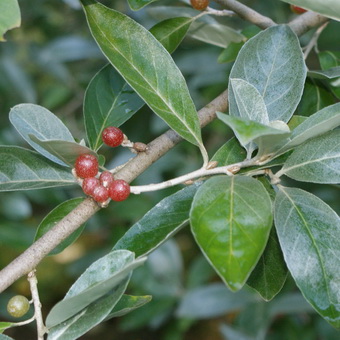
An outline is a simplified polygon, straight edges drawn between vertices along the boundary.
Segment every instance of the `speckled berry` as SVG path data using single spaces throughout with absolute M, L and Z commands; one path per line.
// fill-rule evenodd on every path
M 107 171 L 103 171 L 100 176 L 99 178 L 100 182 L 100 184 L 104 186 L 104 187 L 108 187 L 114 180 L 114 178 L 111 172 Z
M 28 311 L 30 307 L 29 301 L 26 297 L 21 295 L 17 295 L 17 296 L 12 297 L 9 301 L 7 305 L 7 310 L 10 315 L 14 317 L 19 318 L 25 315 Z
M 206 9 L 209 5 L 210 1 L 208 0 L 190 0 L 191 5 L 194 9 L 198 10 L 202 10 L 201 11 Z
M 103 203 L 109 199 L 109 194 L 108 189 L 101 185 L 98 185 L 94 190 L 92 195 L 93 199 L 99 203 Z
M 100 185 L 100 182 L 98 178 L 94 177 L 88 177 L 83 180 L 82 187 L 84 193 L 89 196 L 92 196 L 95 188 Z
M 122 131 L 119 128 L 111 126 L 106 128 L 105 128 L 102 133 L 102 139 L 105 144 L 111 147 L 116 147 L 122 144 L 122 143 L 124 139 L 124 135 Z
M 304 13 L 308 11 L 300 7 L 294 5 L 290 5 L 291 11 L 294 12 L 294 13 L 299 15 Z
M 109 194 L 110 198 L 114 201 L 123 201 L 127 199 L 130 194 L 130 187 L 128 183 L 126 181 L 122 180 L 114 180 L 112 184 L 109 187 Z
M 89 154 L 83 154 L 77 157 L 75 164 L 75 171 L 78 177 L 85 178 L 91 177 L 95 177 L 97 175 L 99 167 L 97 158 L 93 155 Z

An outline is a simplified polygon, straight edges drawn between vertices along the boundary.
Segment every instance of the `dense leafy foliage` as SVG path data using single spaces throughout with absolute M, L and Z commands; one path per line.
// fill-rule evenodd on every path
M 203 159 L 203 168 L 193 172 L 188 156 L 184 166 L 180 157 L 175 161 L 176 171 L 166 161 L 165 170 L 176 174 L 191 173 L 172 181 L 164 181 L 163 189 L 184 182 L 186 187 L 157 196 L 148 196 L 142 191 L 154 191 L 158 184 L 129 186 L 126 202 L 111 202 L 107 220 L 94 219 L 86 233 L 98 230 L 98 236 L 106 224 L 119 224 L 127 213 L 130 227 L 111 231 L 104 249 L 90 256 L 72 269 L 79 276 L 63 298 L 52 307 L 46 319 L 49 340 L 75 340 L 102 322 L 125 315 L 120 327 L 130 330 L 148 324 L 160 326 L 173 315 L 175 326 L 172 330 L 179 340 L 195 320 L 213 318 L 234 312 L 232 323 L 221 325 L 220 334 L 227 339 L 263 339 L 278 315 L 293 313 L 311 313 L 315 311 L 335 329 L 340 329 L 339 264 L 340 221 L 333 201 L 329 202 L 329 192 L 340 184 L 340 103 L 339 80 L 340 56 L 336 51 L 317 51 L 321 69 L 307 72 L 306 53 L 294 31 L 287 25 L 276 25 L 261 31 L 251 25 L 238 32 L 207 15 L 215 12 L 209 9 L 202 15 L 190 8 L 151 5 L 150 13 L 163 13 L 163 18 L 148 30 L 131 16 L 92 0 L 81 0 L 88 27 L 104 61 L 88 83 L 83 105 L 84 131 L 68 128 L 62 119 L 45 107 L 34 104 L 17 104 L 9 111 L 9 120 L 15 129 L 34 150 L 5 143 L 0 148 L 0 191 L 22 191 L 73 185 L 72 193 L 83 180 L 72 173 L 75 162 L 85 154 L 99 160 L 99 171 L 110 170 L 115 177 L 123 165 L 130 166 L 124 153 L 113 161 L 106 161 L 109 149 L 103 144 L 102 133 L 108 126 L 126 126 L 130 138 L 120 138 L 119 144 L 134 151 L 132 139 L 146 136 L 149 119 L 157 134 L 166 125 L 186 141 L 185 153 L 197 146 Z M 216 96 L 214 87 L 219 80 L 222 85 L 217 91 L 228 88 L 228 111 L 215 113 L 217 117 L 212 135 L 222 135 L 210 160 L 200 125 L 195 93 L 202 83 Z M 170 55 L 189 37 L 219 50 L 213 57 L 227 67 L 222 72 L 217 67 L 209 79 L 206 63 L 214 64 L 203 51 L 203 65 L 192 52 L 186 65 Z M 83 204 L 87 199 L 65 197 L 43 218 L 36 232 L 35 241 L 67 219 L 70 212 Z M 173 238 L 176 234 L 185 235 L 182 247 L 188 242 L 195 243 L 197 255 L 185 276 L 180 252 Z M 337 4 L 330 0 L 325 5 L 320 1 L 297 0 L 289 2 L 334 18 L 339 18 Z M 79 243 L 74 243 L 86 228 L 82 225 L 49 254 L 61 256 Z M 8 7 L 5 21 L 0 6 L 0 37 L 18 22 L 17 12 Z M 133 11 L 141 9 L 157 0 L 125 1 Z M 0 322 L 0 333 L 17 325 L 12 322 Z M 162 174 L 151 171 L 150 182 L 162 182 Z M 144 161 L 149 155 L 147 146 L 138 157 Z M 3 242 L 11 243 L 17 237 L 7 235 Z M 183 75 L 187 70 L 196 76 L 187 80 Z M 327 9 L 330 4 L 335 7 L 332 14 Z M 288 291 L 296 286 L 301 293 Z M 163 120 L 154 120 L 153 112 Z M 322 187 L 321 195 L 313 192 Z M 0 339 L 11 339 L 1 333 Z M 127 296 L 128 284 L 132 292 Z

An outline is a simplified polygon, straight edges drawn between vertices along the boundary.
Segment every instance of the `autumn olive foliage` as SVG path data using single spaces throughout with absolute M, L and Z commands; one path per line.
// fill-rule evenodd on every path
M 164 14 L 150 30 L 138 22 L 139 17 L 128 11 L 128 15 L 94 0 L 82 0 L 83 22 L 86 24 L 102 58 L 108 63 L 98 71 L 88 84 L 83 101 L 84 130 L 80 139 L 73 136 L 71 129 L 55 114 L 43 106 L 30 103 L 18 104 L 10 109 L 9 121 L 29 146 L 0 145 L 0 191 L 53 190 L 57 187 L 72 186 L 82 196 L 62 202 L 38 226 L 35 242 L 23 254 L 0 271 L 0 290 L 3 291 L 19 278 L 28 274 L 38 338 L 76 340 L 97 325 L 148 306 L 154 292 L 151 283 L 148 295 L 126 295 L 134 270 L 140 281 L 147 281 L 148 274 L 138 276 L 138 270 L 147 270 L 148 258 L 152 259 L 162 249 L 168 249 L 165 257 L 172 257 L 171 242 L 164 243 L 185 227 L 208 269 L 196 270 L 197 281 L 205 284 L 199 294 L 187 285 L 188 292 L 176 312 L 176 317 L 192 320 L 196 318 L 208 318 L 261 305 L 266 310 L 266 323 L 256 336 L 235 326 L 232 319 L 229 325 L 223 325 L 219 332 L 227 339 L 264 339 L 271 321 L 281 310 L 275 306 L 276 295 L 285 288 L 287 278 L 301 291 L 301 305 L 315 311 L 335 329 L 340 328 L 340 220 L 333 208 L 310 189 L 317 183 L 324 193 L 331 188 L 340 188 L 340 52 L 319 50 L 318 40 L 328 24 L 340 19 L 340 7 L 337 1 L 289 0 L 295 13 L 291 13 L 288 5 L 278 1 L 276 6 L 286 6 L 286 24 L 276 24 L 274 20 L 235 0 L 170 2 L 161 0 L 126 0 L 133 11 L 149 9 Z M 58 254 L 75 242 L 84 228 L 84 223 L 99 210 L 138 200 L 142 203 L 145 193 L 171 188 L 173 189 L 111 245 L 112 250 L 102 254 L 77 278 L 64 297 L 48 311 L 44 311 L 44 301 L 39 301 L 39 286 L 35 278 L 40 262 L 49 254 Z M 228 65 L 229 71 L 221 74 L 224 91 L 198 112 L 185 76 L 171 55 L 189 39 L 219 47 L 219 57 L 205 62 Z M 200 164 L 196 170 L 184 165 L 180 176 L 138 185 L 133 180 L 181 141 L 191 153 L 199 156 Z M 123 125 L 147 108 L 171 129 L 147 144 L 126 133 Z M 202 127 L 213 120 L 224 139 L 217 151 L 207 148 Z M 0 29 L 16 27 L 16 0 L 5 11 L 0 3 Z M 27 297 L 15 297 L 8 303 L 8 310 L 14 316 L 23 316 L 30 308 Z M 120 152 L 131 151 L 131 159 L 116 165 L 103 157 L 113 150 L 117 158 Z M 0 322 L 0 331 L 22 325 L 20 322 Z M 147 130 L 148 121 L 137 126 L 141 136 Z M 189 63 L 198 71 L 197 61 L 193 52 Z M 205 282 L 206 273 L 212 272 L 213 282 Z M 183 287 L 173 294 L 177 298 L 183 294 Z M 218 305 L 218 300 L 225 301 L 224 306 L 205 310 Z M 205 303 L 213 296 L 217 305 Z M 318 62 L 308 63 L 311 53 Z M 196 294 L 195 306 L 190 299 Z M 0 339 L 10 339 L 0 334 Z

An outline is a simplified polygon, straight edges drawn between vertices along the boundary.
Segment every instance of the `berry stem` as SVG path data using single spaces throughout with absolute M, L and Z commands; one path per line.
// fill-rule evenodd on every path
M 232 176 L 238 172 L 242 168 L 254 165 L 256 165 L 255 158 L 250 160 L 246 160 L 242 162 L 236 163 L 230 165 L 212 168 L 208 169 L 205 167 L 184 175 L 180 176 L 176 178 L 159 183 L 139 186 L 131 186 L 130 189 L 131 193 L 138 194 L 145 192 L 154 191 L 163 189 L 187 182 L 197 178 L 219 174 L 225 174 L 229 176 Z
M 38 282 L 35 274 L 36 270 L 35 269 L 28 273 L 28 277 L 27 278 L 29 282 L 30 286 L 31 293 L 33 301 L 35 313 L 34 314 L 34 318 L 36 319 L 37 327 L 37 340 L 44 340 L 44 333 L 45 335 L 47 333 L 47 329 L 44 324 L 43 321 L 41 309 L 42 306 L 40 301 L 37 284 Z

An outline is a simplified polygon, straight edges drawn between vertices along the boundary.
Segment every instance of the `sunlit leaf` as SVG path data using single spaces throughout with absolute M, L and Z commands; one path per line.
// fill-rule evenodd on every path
M 300 100 L 303 90 L 304 83 L 306 75 L 306 67 L 304 61 L 302 52 L 298 38 L 288 26 L 282 25 L 278 25 L 267 29 L 247 41 L 240 51 L 230 74 L 230 79 L 238 78 L 246 81 L 255 87 L 263 98 L 266 105 L 269 118 L 270 121 L 280 120 L 287 122 L 293 114 Z M 231 109 L 236 106 L 234 90 L 229 85 L 229 104 Z
M 285 188 L 280 186 L 280 190 L 276 197 L 275 206 L 275 224 L 285 260 L 289 270 L 305 298 L 327 321 L 335 327 L 340 327 L 340 274 L 339 269 L 340 247 L 340 218 L 325 202 L 313 195 L 300 189 L 292 188 Z

